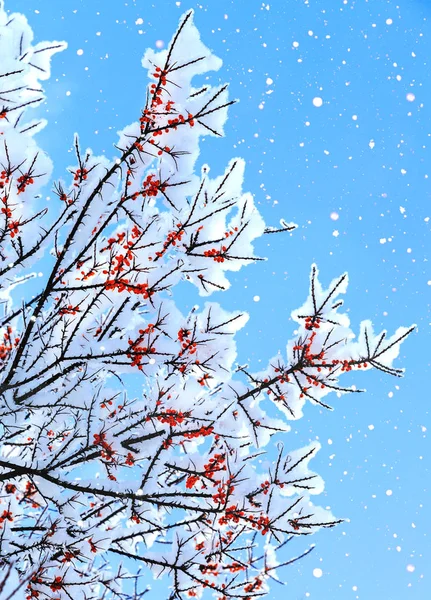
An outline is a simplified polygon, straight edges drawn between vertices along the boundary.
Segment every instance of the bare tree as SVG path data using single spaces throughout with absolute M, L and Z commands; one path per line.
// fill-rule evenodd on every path
M 45 98 L 38 82 L 49 77 L 51 56 L 67 46 L 59 42 L 31 44 L 31 31 L 23 15 L 7 15 L 0 2 L 0 265 L 2 302 L 0 360 L 0 599 L 140 599 L 146 594 L 144 574 L 170 575 L 170 598 L 201 597 L 207 587 L 219 600 L 266 595 L 271 580 L 279 580 L 281 568 L 302 557 L 288 558 L 282 549 L 288 541 L 340 523 L 329 511 L 312 504 L 309 496 L 323 491 L 323 480 L 307 466 L 319 445 L 286 452 L 282 444 L 291 420 L 300 418 L 306 400 L 329 409 L 325 397 L 330 393 L 361 392 L 338 383 L 343 372 L 375 368 L 398 377 L 402 371 L 392 366 L 402 341 L 413 329 L 400 328 L 391 338 L 374 334 L 370 323 L 365 321 L 355 342 L 346 314 L 338 312 L 347 286 L 346 273 L 323 289 L 312 266 L 309 295 L 303 306 L 291 314 L 298 328 L 284 355 L 275 355 L 261 373 L 250 373 L 246 365 L 237 365 L 234 333 L 248 321 L 246 313 L 229 313 L 212 301 L 184 316 L 175 304 L 174 288 L 181 280 L 191 283 L 204 297 L 230 286 L 226 274 L 261 258 L 254 256 L 252 241 L 261 235 L 295 229 L 284 220 L 278 228 L 266 227 L 250 196 L 241 190 L 244 162 L 235 157 L 222 175 L 211 180 L 208 166 L 198 176 L 194 171 L 201 135 L 222 136 L 229 104 L 226 86 L 193 88 L 192 77 L 220 67 L 221 63 L 201 42 L 190 12 L 184 15 L 167 51 L 147 51 L 144 57 L 151 81 L 140 117 L 120 133 L 115 160 L 95 156 L 75 139 L 76 163 L 66 180 L 54 183 L 59 210 L 49 221 L 39 190 L 49 182 L 52 164 L 32 137 L 45 123 L 26 119 L 29 110 Z M 35 276 L 31 267 L 42 262 L 49 272 L 35 297 L 25 296 L 26 282 Z M 264 472 L 257 461 L 275 434 L 279 434 L 275 462 Z M 129 373 L 141 374 L 140 392 L 133 398 L 128 383 Z M 270 404 L 278 409 L 278 419 L 267 414 Z

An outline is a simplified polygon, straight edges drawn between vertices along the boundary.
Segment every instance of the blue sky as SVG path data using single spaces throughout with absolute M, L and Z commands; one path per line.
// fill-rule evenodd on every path
M 429 73 L 431 4 L 426 1 L 276 0 L 268 3 L 254 0 L 221 0 L 198 3 L 172 0 L 113 2 L 97 0 L 7 0 L 5 9 L 26 13 L 38 41 L 55 39 L 69 42 L 69 50 L 53 57 L 51 81 L 46 82 L 47 102 L 36 111 L 50 121 L 37 140 L 55 161 L 54 177 L 59 178 L 72 161 L 73 132 L 79 132 L 82 145 L 112 158 L 118 130 L 136 119 L 145 99 L 146 73 L 139 64 L 145 49 L 170 40 L 181 15 L 191 7 L 203 40 L 225 63 L 220 71 L 209 75 L 212 83 L 229 82 L 231 97 L 241 101 L 230 109 L 225 139 L 206 138 L 201 147 L 201 161 L 210 164 L 214 176 L 221 173 L 233 155 L 246 159 L 244 190 L 252 192 L 268 225 L 277 225 L 281 217 L 299 224 L 295 233 L 258 239 L 256 249 L 269 259 L 229 276 L 233 284 L 229 292 L 212 297 L 228 309 L 245 309 L 252 315 L 247 327 L 238 334 L 239 360 L 257 371 L 291 338 L 294 327 L 289 315 L 307 296 L 310 265 L 317 262 L 324 285 L 347 270 L 351 281 L 345 301 L 353 326 L 370 317 L 377 330 L 417 323 L 418 329 L 404 344 L 395 366 L 406 367 L 405 379 L 394 379 L 374 371 L 349 381 L 369 390 L 367 394 L 328 398 L 336 409 L 331 413 L 309 405 L 284 442 L 287 447 L 298 448 L 318 438 L 323 448 L 310 466 L 326 480 L 326 491 L 319 501 L 348 522 L 314 536 L 315 550 L 306 558 L 283 571 L 288 588 L 273 587 L 270 598 L 329 600 L 422 600 L 431 596 L 429 413 L 431 268 L 430 259 L 431 104 L 431 81 Z M 309 545 L 309 539 L 290 545 L 291 557 Z M 195 291 L 183 303 L 196 304 Z M 313 577 L 315 567 L 323 571 L 321 578 Z M 313 105 L 314 98 L 322 98 L 322 106 Z

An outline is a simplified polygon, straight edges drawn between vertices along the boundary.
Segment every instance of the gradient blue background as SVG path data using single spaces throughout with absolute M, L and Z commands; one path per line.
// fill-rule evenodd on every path
M 26 13 L 38 40 L 67 40 L 70 49 L 53 58 L 53 76 L 45 85 L 48 102 L 33 112 L 51 121 L 37 140 L 56 162 L 54 177 L 64 176 L 66 166 L 74 163 L 72 149 L 74 131 L 80 134 L 82 146 L 113 157 L 116 131 L 137 118 L 145 97 L 146 75 L 139 63 L 145 49 L 160 40 L 168 44 L 182 14 L 192 7 L 204 43 L 223 59 L 223 69 L 209 76 L 212 83 L 229 82 L 231 96 L 241 101 L 230 109 L 225 139 L 206 138 L 202 144 L 201 162 L 210 163 L 213 177 L 221 173 L 232 156 L 243 156 L 247 163 L 244 190 L 252 192 L 268 225 L 278 225 L 280 217 L 300 224 L 293 234 L 263 237 L 255 247 L 269 262 L 255 264 L 230 277 L 233 285 L 229 292 L 212 296 L 226 308 L 248 310 L 252 319 L 238 336 L 239 362 L 249 362 L 251 370 L 259 370 L 291 338 L 294 327 L 289 315 L 307 296 L 310 265 L 316 260 L 324 285 L 347 270 L 351 281 L 345 303 L 355 330 L 363 318 L 372 318 L 377 330 L 418 323 L 418 330 L 405 342 L 395 366 L 407 368 L 404 380 L 373 372 L 343 380 L 369 389 L 368 394 L 329 398 L 336 410 L 331 413 L 308 404 L 303 419 L 295 423 L 284 444 L 292 450 L 318 438 L 324 447 L 310 465 L 326 479 L 326 492 L 316 500 L 350 522 L 290 544 L 288 558 L 316 542 L 316 547 L 310 555 L 279 573 L 288 587 L 273 585 L 269 598 L 329 600 L 424 600 L 431 598 L 430 429 L 430 249 L 431 112 L 430 39 L 431 3 L 427 1 L 277 0 L 263 3 L 256 0 L 158 1 L 44 0 L 6 0 L 6 10 Z M 192 306 L 198 299 L 192 288 L 184 303 Z M 313 107 L 312 99 L 322 97 L 323 107 Z M 323 570 L 322 578 L 313 577 L 315 567 Z M 408 92 L 416 95 L 413 103 L 406 100 Z M 331 212 L 338 212 L 338 221 L 330 219 Z

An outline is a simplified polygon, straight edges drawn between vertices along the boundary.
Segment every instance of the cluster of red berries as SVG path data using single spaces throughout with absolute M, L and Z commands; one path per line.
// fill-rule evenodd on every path
M 143 369 L 142 361 L 144 357 L 156 352 L 156 348 L 149 346 L 141 346 L 129 339 L 129 343 L 132 347 L 133 353 L 129 352 L 126 354 L 128 358 L 132 360 L 131 366 L 138 366 L 139 371 Z
M 105 290 L 115 290 L 119 292 L 128 291 L 135 294 L 141 294 L 144 299 L 148 299 L 154 292 L 148 290 L 148 283 L 138 283 L 130 284 L 128 279 L 123 278 L 118 280 L 107 280 L 105 284 Z
M 9 355 L 13 348 L 17 346 L 19 342 L 20 337 L 15 337 L 14 342 L 12 342 L 12 326 L 8 326 L 3 336 L 3 343 L 0 343 L 0 361 L 5 361 Z
M 250 515 L 248 518 L 251 522 L 252 527 L 257 529 L 261 531 L 262 535 L 264 535 L 269 532 L 270 520 L 268 516 L 262 515 L 257 519 L 254 515 Z
M 2 207 L 1 210 L 2 213 L 6 215 L 6 218 L 10 218 L 12 216 L 12 212 L 10 208 L 6 207 Z
M 312 317 L 308 316 L 305 320 L 305 329 L 310 330 L 314 328 L 316 329 L 320 328 L 320 325 L 321 319 L 316 317 Z
M 74 202 L 73 201 L 72 199 L 67 197 L 67 194 L 63 192 L 63 193 L 60 194 L 59 198 L 60 200 L 65 202 L 70 205 Z
M 185 416 L 182 412 L 179 412 L 174 409 L 165 409 L 167 410 L 156 418 L 162 423 L 167 423 L 172 427 L 177 425 L 183 423 Z
M 6 170 L 2 170 L 0 173 L 0 189 L 3 189 L 5 186 L 9 181 L 9 174 Z M 2 200 L 5 204 L 5 199 L 3 199 Z
M 28 173 L 21 175 L 17 180 L 17 193 L 19 194 L 24 192 L 27 186 L 33 184 L 34 180 L 29 173 Z
M 111 445 L 106 440 L 106 435 L 103 431 L 99 434 L 94 434 L 93 445 L 100 446 L 102 449 L 101 453 L 101 457 L 108 461 L 112 460 L 115 453 Z
M 11 238 L 14 238 L 16 234 L 17 236 L 19 232 L 20 221 L 13 221 L 8 223 L 8 227 L 10 231 L 10 234 Z
M 133 466 L 135 462 L 134 458 L 131 452 L 129 452 L 126 457 L 125 464 L 129 466 Z
M 81 182 L 87 180 L 88 176 L 88 170 L 84 168 L 82 169 L 77 169 L 74 173 L 74 187 L 78 187 Z
M 224 259 L 223 253 L 225 253 L 227 249 L 226 246 L 222 246 L 221 250 L 218 250 L 214 248 L 209 250 L 204 251 L 204 256 L 209 257 L 213 257 L 214 261 L 220 263 L 224 262 L 225 258 Z
M 4 510 L 2 514 L 0 514 L 0 530 L 2 527 L 4 522 L 7 521 L 13 521 L 13 517 L 12 512 L 8 510 Z
M 78 311 L 79 313 L 79 308 L 80 307 L 76 306 L 75 307 L 69 304 L 67 307 L 64 307 L 59 310 L 59 313 L 61 316 L 67 314 L 75 315 Z
M 142 189 L 140 193 L 143 197 L 156 197 L 159 191 L 164 192 L 166 188 L 166 184 L 161 184 L 160 179 L 154 179 L 155 175 L 153 174 L 149 174 L 144 181 L 142 185 Z
M 203 436 L 204 437 L 208 436 L 212 434 L 214 430 L 214 427 L 210 426 L 206 427 L 202 426 L 200 429 L 192 432 L 184 432 L 182 435 L 187 439 L 191 439 Z
M 224 525 L 231 521 L 234 523 L 239 523 L 240 519 L 245 516 L 245 510 L 238 510 L 237 505 L 233 505 L 225 509 L 225 514 L 218 521 L 220 525 Z
M 227 467 L 223 464 L 226 460 L 225 454 L 216 453 L 214 456 L 210 458 L 208 463 L 204 465 L 205 474 L 208 478 L 212 479 L 215 473 L 221 471 L 225 471 Z M 219 482 L 215 482 L 214 485 L 215 485 Z

